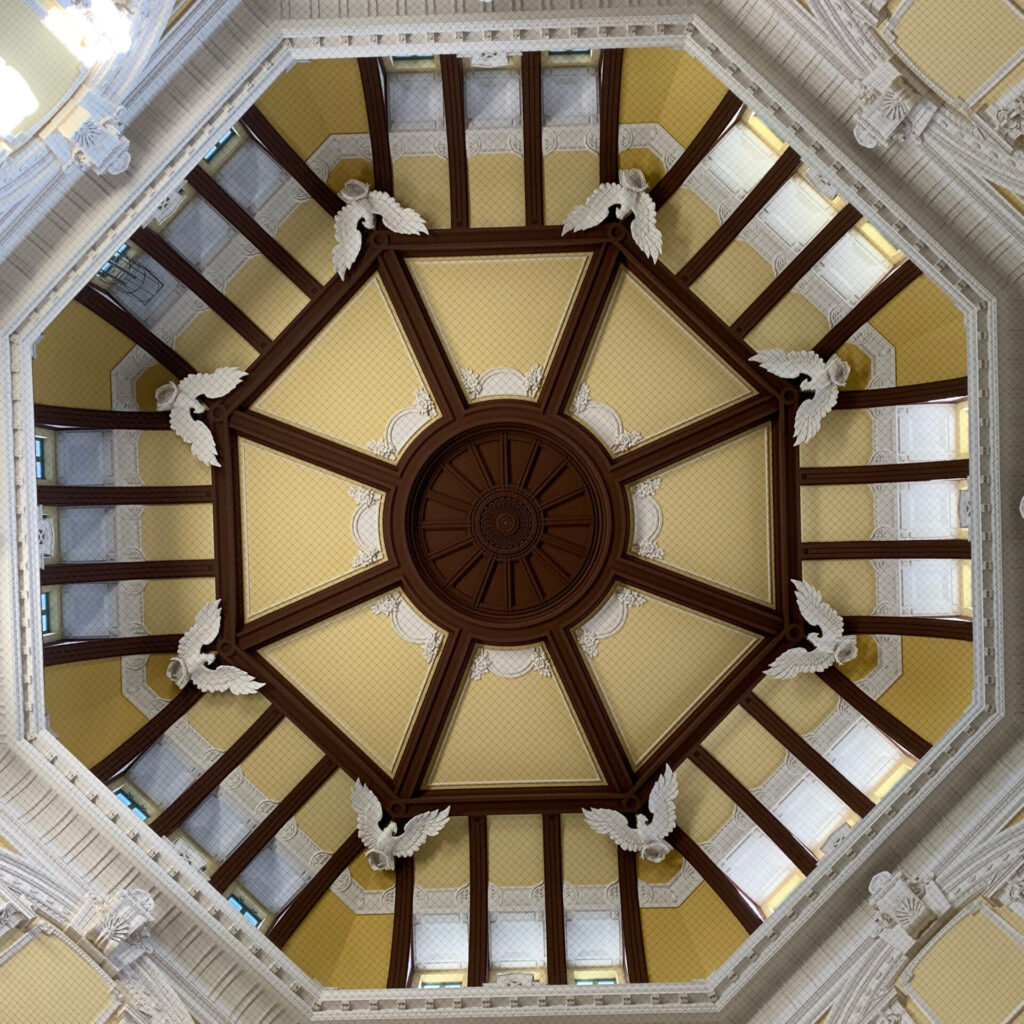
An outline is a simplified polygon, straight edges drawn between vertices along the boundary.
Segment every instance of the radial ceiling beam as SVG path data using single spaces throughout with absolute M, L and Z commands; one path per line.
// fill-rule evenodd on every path
M 251 319 L 222 292 L 211 283 L 159 234 L 145 226 L 136 229 L 131 240 L 151 257 L 166 271 L 200 299 L 220 318 L 254 348 L 258 351 L 262 351 L 270 346 L 271 340 Z
M 385 89 L 385 77 L 380 57 L 357 58 L 369 128 L 373 169 L 374 188 L 392 194 L 394 190 L 392 159 L 390 149 L 389 122 Z
M 469 820 L 470 868 L 469 895 L 469 949 L 468 986 L 482 986 L 489 978 L 489 914 L 488 851 L 487 818 L 482 816 L 471 816 Z
M 191 363 L 169 345 L 159 338 L 122 306 L 108 293 L 90 281 L 75 297 L 77 302 L 98 316 L 148 354 L 167 370 L 180 379 L 196 372 Z
M 146 412 L 82 409 L 41 404 L 35 404 L 34 409 L 35 425 L 69 429 L 102 430 L 124 429 L 137 430 L 170 429 L 169 412 Z
M 395 252 L 404 257 L 423 256 L 444 257 L 478 255 L 542 254 L 550 253 L 595 251 L 622 232 L 622 225 L 616 222 L 599 225 L 583 233 L 569 233 L 564 236 L 560 225 L 549 225 L 461 229 L 451 228 L 430 229 L 429 234 L 402 234 L 377 231 L 370 236 L 374 241 L 380 238 L 381 247 Z
M 651 191 L 650 195 L 658 209 L 665 204 L 739 117 L 743 108 L 743 102 L 731 92 L 727 92 L 714 111 L 681 155 Z
M 466 139 L 465 91 L 462 59 L 452 54 L 440 55 L 440 63 L 447 145 L 447 157 L 450 193 L 450 220 L 452 228 L 469 228 L 469 190 Z
M 146 505 L 185 504 L 207 503 L 213 500 L 211 486 L 108 486 L 37 485 L 37 500 L 39 505 L 68 507 L 75 506 Z
M 201 166 L 197 164 L 185 178 L 200 196 L 225 220 L 256 247 L 277 269 L 310 298 L 314 297 L 321 289 L 319 282 L 268 232 Z
M 342 205 L 341 201 L 284 139 L 257 107 L 253 106 L 240 118 L 240 122 L 255 141 L 332 217 L 339 211 Z
M 453 816 L 489 815 L 557 814 L 578 813 L 584 807 L 598 805 L 625 812 L 636 808 L 636 800 L 629 794 L 616 791 L 606 786 L 565 785 L 494 787 L 489 786 L 433 787 L 401 801 L 403 810 L 410 814 L 449 805 Z
M 966 539 L 950 539 L 918 540 L 904 539 L 897 540 L 842 541 L 828 542 L 803 542 L 801 546 L 801 558 L 806 560 L 879 559 L 905 559 L 916 558 L 939 559 L 969 559 L 971 555 L 970 541 Z
M 805 485 L 831 485 L 918 481 L 922 480 L 967 479 L 969 471 L 969 459 L 964 459 L 844 466 L 800 467 L 800 484 Z
M 951 379 L 885 388 L 849 390 L 840 390 L 836 408 L 870 408 L 886 406 L 904 406 L 941 401 L 953 401 L 966 398 L 968 394 L 968 385 L 966 376 Z
M 43 667 L 80 661 L 122 657 L 141 654 L 174 653 L 181 638 L 180 634 L 149 634 L 118 637 L 107 637 L 72 640 L 43 644 Z
M 637 854 L 617 847 L 621 929 L 625 959 L 627 982 L 632 983 L 647 983 L 649 979 L 645 954 L 639 900 L 637 865 Z
M 801 541 L 802 519 L 799 479 L 799 449 L 792 443 L 797 401 L 788 405 L 784 399 L 780 404 L 778 418 L 773 426 L 771 441 L 772 478 L 771 482 L 773 563 L 773 599 L 782 610 L 786 626 L 801 625 L 802 621 L 790 581 L 802 578 L 801 559 Z
M 183 559 L 179 560 L 147 560 L 116 562 L 72 562 L 52 563 L 43 567 L 40 578 L 43 586 L 65 584 L 114 581 L 204 577 L 215 575 L 215 568 L 213 559 Z
M 244 571 L 242 508 L 238 446 L 229 429 L 228 420 L 222 407 L 215 405 L 210 410 L 209 419 L 221 465 L 212 471 L 214 531 L 215 591 L 221 602 L 221 642 L 234 642 L 244 619 L 245 576 Z
M 387 986 L 391 988 L 406 988 L 409 983 L 412 965 L 413 939 L 413 912 L 415 869 L 413 856 L 397 858 L 395 862 L 395 891 L 391 945 Z
M 530 51 L 522 54 L 520 68 L 521 82 L 524 160 L 525 216 L 527 226 L 539 226 L 544 224 L 543 167 L 543 119 L 541 53 L 537 51 Z
M 561 821 L 559 814 L 548 814 L 543 815 L 543 850 L 547 983 L 558 985 L 567 983 L 567 971 L 563 882 L 563 867 Z
M 971 641 L 973 636 L 973 623 L 971 618 L 955 617 L 845 615 L 844 620 L 846 631 L 851 634 L 864 635 L 903 635 L 935 637 Z
M 619 117 L 622 71 L 624 50 L 619 49 L 604 49 L 600 51 L 598 72 L 599 86 L 599 176 L 600 182 L 614 182 L 618 180 L 618 151 Z

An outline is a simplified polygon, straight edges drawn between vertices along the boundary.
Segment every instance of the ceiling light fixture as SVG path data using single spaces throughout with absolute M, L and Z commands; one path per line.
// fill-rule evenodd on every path
M 9 135 L 24 118 L 38 109 L 39 101 L 23 76 L 0 57 L 0 135 Z
M 127 52 L 131 44 L 131 18 L 126 8 L 118 6 L 111 0 L 89 0 L 88 4 L 78 4 L 67 7 L 53 6 L 43 19 L 45 25 L 63 44 L 74 55 L 87 65 L 91 65 L 109 60 L 118 54 Z

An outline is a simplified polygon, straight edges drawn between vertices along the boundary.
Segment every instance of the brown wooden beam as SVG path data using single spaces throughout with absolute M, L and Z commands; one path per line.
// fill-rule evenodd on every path
M 743 102 L 731 92 L 727 92 L 714 111 L 676 162 L 669 168 L 664 176 L 652 189 L 650 195 L 656 207 L 660 208 L 685 181 L 696 167 L 735 122 L 743 110 Z
M 182 824 L 189 815 L 225 780 L 229 773 L 241 764 L 262 742 L 282 720 L 283 716 L 276 707 L 268 707 L 254 723 L 224 751 L 218 759 L 161 812 L 149 822 L 151 828 L 159 835 L 166 835 Z
M 547 814 L 579 813 L 582 808 L 598 805 L 623 812 L 636 805 L 630 794 L 619 792 L 607 786 L 564 785 L 503 787 L 481 786 L 426 789 L 414 796 L 401 800 L 403 813 L 411 814 L 448 805 L 453 816 Z
M 839 322 L 835 324 L 817 344 L 814 349 L 820 357 L 827 360 L 862 326 L 867 322 L 908 285 L 920 275 L 922 271 L 908 260 L 904 262 L 891 271 L 868 292 Z
M 182 634 L 148 635 L 65 640 L 60 642 L 43 644 L 43 666 L 141 654 L 172 653 L 176 651 Z
M 468 164 L 466 146 L 465 93 L 462 60 L 453 54 L 440 55 L 440 62 L 447 146 L 447 156 L 450 192 L 450 223 L 453 228 L 469 228 L 469 199 Z
M 342 203 L 326 184 L 290 146 L 257 107 L 253 106 L 240 118 L 240 122 L 255 141 L 332 217 L 340 210 Z
M 885 406 L 901 406 L 942 401 L 952 401 L 964 398 L 968 395 L 968 384 L 966 376 L 951 379 L 885 388 L 840 390 L 836 408 L 871 408 Z
M 812 542 L 803 542 L 801 546 L 801 558 L 807 560 L 940 558 L 946 559 L 951 558 L 962 559 L 971 558 L 970 541 L 966 539 L 903 540 Z
M 103 784 L 108 785 L 123 774 L 165 733 L 167 729 L 187 713 L 202 698 L 202 692 L 189 682 L 180 692 L 131 736 L 91 768 L 92 772 Z
M 104 430 L 124 429 L 137 430 L 170 429 L 169 412 L 136 412 L 130 411 L 82 409 L 41 404 L 35 404 L 34 409 L 35 425 L 69 429 Z
M 92 486 L 37 485 L 37 500 L 39 505 L 69 507 L 76 506 L 185 504 L 208 503 L 212 501 L 212 488 L 207 486 Z
M 414 857 L 397 857 L 395 865 L 395 894 L 393 923 L 387 987 L 392 988 L 408 988 L 412 965 L 414 881 L 415 877 Z
M 798 733 L 753 693 L 748 693 L 742 700 L 742 706 L 770 735 L 784 747 L 843 802 L 862 818 L 867 816 L 874 807 L 873 802 L 857 788 L 823 756 L 819 753 Z
M 489 907 L 487 818 L 482 816 L 471 816 L 468 821 L 470 850 L 469 939 L 468 986 L 480 986 L 489 980 Z
M 800 467 L 800 484 L 805 485 L 835 485 L 938 480 L 949 479 L 967 479 L 969 472 L 969 459 L 950 460 L 843 466 Z
M 394 190 L 392 160 L 390 151 L 389 122 L 383 72 L 380 58 L 376 57 L 357 58 L 369 128 L 373 168 L 374 188 L 391 194 Z
M 762 922 L 763 918 L 753 904 L 732 881 L 690 836 L 677 826 L 668 836 L 668 840 L 693 867 L 739 921 L 749 934 L 753 934 Z
M 74 562 L 52 563 L 43 567 L 40 577 L 41 585 L 46 586 L 51 585 L 124 580 L 141 580 L 214 576 L 214 563 L 212 559 L 182 559 L 178 560 L 164 560 L 113 562 Z
M 894 743 L 901 747 L 909 754 L 919 760 L 931 749 L 931 744 L 872 698 L 854 682 L 835 666 L 831 666 L 819 674 L 822 679 L 835 693 Z
M 335 771 L 335 765 L 332 757 L 324 756 L 228 856 L 210 877 L 211 884 L 222 893 L 303 806 L 326 782 Z
M 790 580 L 802 578 L 801 559 L 801 542 L 802 520 L 799 480 L 799 448 L 792 443 L 797 403 L 787 404 L 785 399 L 780 403 L 779 416 L 773 426 L 771 444 L 773 576 L 773 599 L 782 611 L 786 627 L 802 626 L 802 621 Z
M 624 50 L 619 49 L 604 49 L 600 51 L 598 72 L 599 84 L 599 178 L 601 182 L 616 182 L 618 178 L 618 153 L 619 113 L 623 57 Z
M 956 617 L 899 616 L 845 615 L 844 620 L 847 633 L 862 635 L 905 635 L 935 637 L 971 641 L 973 636 L 973 622 L 971 618 Z
M 244 597 L 245 593 L 242 510 L 238 445 L 229 428 L 229 421 L 221 407 L 214 405 L 210 413 L 210 426 L 219 456 L 220 466 L 212 472 L 214 535 L 215 591 L 221 602 L 221 642 L 234 642 L 244 619 Z
M 636 853 L 617 848 L 621 926 L 627 981 L 631 983 L 648 983 L 648 974 L 644 945 L 639 900 Z
M 830 219 L 794 258 L 748 306 L 732 324 L 732 329 L 741 336 L 745 337 L 846 233 L 852 229 L 861 218 L 860 212 L 848 204 Z
M 363 848 L 357 831 L 353 831 L 324 864 L 320 869 L 278 914 L 267 932 L 267 938 L 280 948 L 284 947 L 288 940 L 313 908 L 328 891 L 331 886 Z
M 804 875 L 808 875 L 817 865 L 816 857 L 778 818 L 723 765 L 703 747 L 699 746 L 690 756 L 691 761 L 730 799 L 745 813 Z
M 521 56 L 521 85 L 524 152 L 525 217 L 527 226 L 539 226 L 544 224 L 543 168 L 543 143 L 541 55 L 539 51 L 528 51 Z
M 147 227 L 138 227 L 131 240 L 157 262 L 170 274 L 205 303 L 215 314 L 258 351 L 262 351 L 270 346 L 271 340 L 251 319 L 222 292 L 211 283 L 159 234 Z
M 547 984 L 567 984 L 567 971 L 563 890 L 563 869 L 561 820 L 559 814 L 544 814 L 543 819 L 543 847 Z
M 196 372 L 191 363 L 151 331 L 118 303 L 116 299 L 91 281 L 75 297 L 77 302 L 101 318 L 117 331 L 129 339 L 179 379 Z
M 677 273 L 680 282 L 687 285 L 694 281 L 722 254 L 741 232 L 793 175 L 800 166 L 801 158 L 794 150 L 788 149 L 782 153 L 769 170 L 712 235 Z
M 404 257 L 417 256 L 504 255 L 595 251 L 623 231 L 622 225 L 616 222 L 602 224 L 580 234 L 572 233 L 562 235 L 560 225 L 549 225 L 460 229 L 452 228 L 431 229 L 427 235 L 389 233 L 382 230 L 370 235 L 371 242 L 379 239 L 382 248 L 393 251 Z
M 196 165 L 185 178 L 200 196 L 225 220 L 254 245 L 277 269 L 310 298 L 314 297 L 322 288 L 315 277 L 311 274 L 227 192 L 216 181 L 201 165 Z

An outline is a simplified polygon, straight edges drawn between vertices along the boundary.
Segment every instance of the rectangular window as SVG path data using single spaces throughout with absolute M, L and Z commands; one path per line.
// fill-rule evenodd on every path
M 233 128 L 227 131 L 203 157 L 204 162 L 210 162 L 236 134 Z
M 242 914 L 246 921 L 258 929 L 263 919 L 258 913 L 255 908 L 248 903 L 237 894 L 232 894 L 227 897 L 228 903 Z
M 106 263 L 100 269 L 97 273 L 97 276 L 104 277 L 108 276 L 112 268 L 116 265 L 118 260 L 127 253 L 129 247 L 128 242 L 120 246 Z
M 36 435 L 35 440 L 35 471 L 36 479 L 42 480 L 47 477 L 46 466 L 45 438 Z
M 462 981 L 421 981 L 419 987 L 423 989 L 435 989 L 458 988 L 462 987 Z
M 115 797 L 131 810 L 133 814 L 143 821 L 148 820 L 150 814 L 141 803 L 135 794 L 125 787 L 121 787 L 114 791 Z
M 51 603 L 51 594 L 47 591 L 41 592 L 41 615 L 42 633 L 45 635 L 52 632 Z
M 595 978 L 576 978 L 574 983 L 577 985 L 612 985 L 617 983 L 616 977 L 597 977 Z

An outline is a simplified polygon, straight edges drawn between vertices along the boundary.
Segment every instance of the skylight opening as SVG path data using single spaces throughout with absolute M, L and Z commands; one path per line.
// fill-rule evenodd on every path
M 256 907 L 251 904 L 236 893 L 233 893 L 227 897 L 228 904 L 233 907 L 241 913 L 244 919 L 258 929 L 264 920 L 263 916 L 257 911 Z
M 143 821 L 148 820 L 151 816 L 150 812 L 133 791 L 123 785 L 114 791 L 114 796 L 127 807 L 138 818 Z
M 208 163 L 212 161 L 217 155 L 237 134 L 233 127 L 225 133 L 203 157 L 204 162 Z

